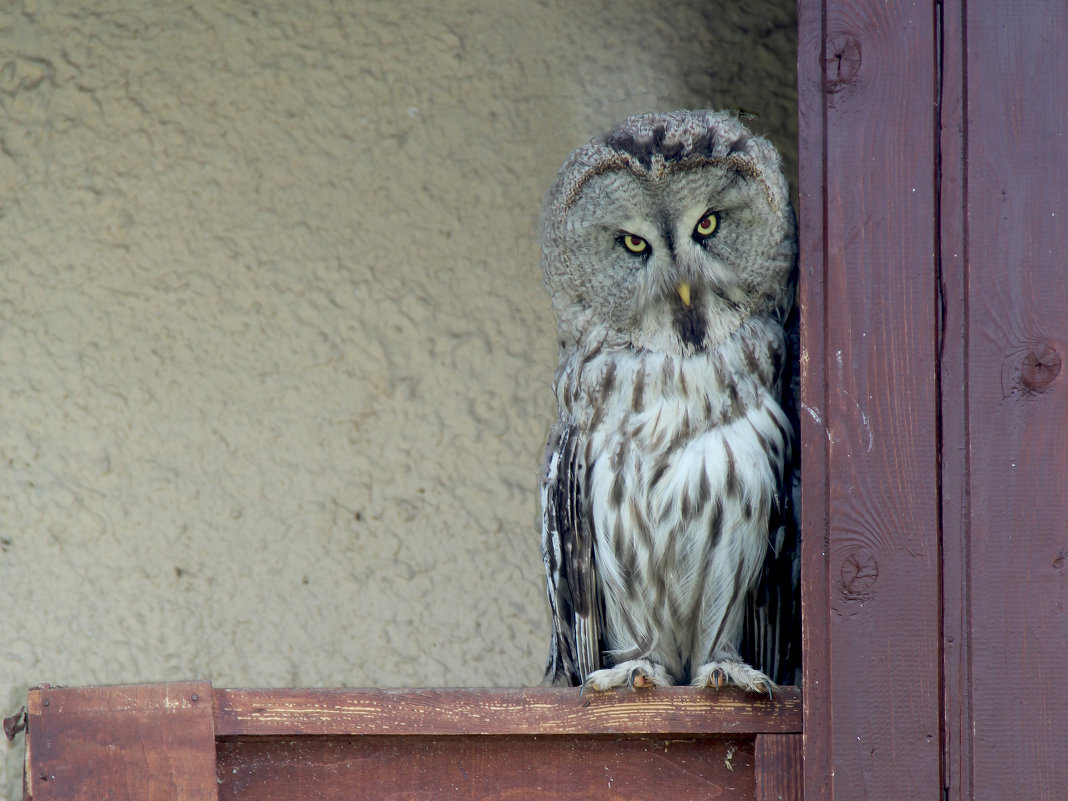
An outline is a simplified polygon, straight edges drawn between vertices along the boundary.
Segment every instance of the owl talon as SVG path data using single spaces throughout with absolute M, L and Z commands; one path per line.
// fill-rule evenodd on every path
M 601 692 L 621 687 L 636 689 L 671 685 L 672 681 L 663 667 L 645 659 L 627 661 L 613 667 L 594 671 L 588 675 L 583 685 L 583 689 L 590 689 Z
M 767 675 L 738 660 L 727 659 L 708 663 L 699 669 L 692 683 L 693 687 L 719 689 L 728 685 L 736 686 L 748 692 L 762 695 L 766 693 L 770 699 L 776 686 Z
M 635 689 L 650 686 L 654 686 L 650 678 L 643 673 L 640 668 L 636 667 L 631 670 L 628 682 L 632 689 Z

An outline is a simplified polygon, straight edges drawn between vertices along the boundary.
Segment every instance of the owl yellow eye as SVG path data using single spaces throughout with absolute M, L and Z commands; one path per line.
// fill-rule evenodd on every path
M 718 219 L 715 213 L 709 212 L 698 222 L 694 230 L 695 236 L 699 238 L 706 238 L 710 236 L 716 231 L 718 223 Z
M 632 234 L 625 233 L 620 238 L 621 243 L 628 252 L 635 254 L 643 254 L 649 251 L 649 244 L 642 238 Z

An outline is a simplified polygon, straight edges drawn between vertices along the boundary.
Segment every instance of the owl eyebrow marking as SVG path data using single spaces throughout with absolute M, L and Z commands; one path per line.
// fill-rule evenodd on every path
M 728 156 L 745 151 L 751 136 L 743 134 L 729 143 L 721 139 L 719 129 L 712 127 L 695 135 L 689 142 L 680 139 L 668 140 L 666 126 L 662 123 L 657 125 L 650 131 L 635 132 L 623 130 L 618 130 L 610 134 L 604 141 L 606 146 L 617 152 L 628 155 L 636 160 L 647 170 L 651 169 L 653 158 L 658 155 L 667 162 L 677 162 L 693 156 L 713 157 L 717 152 Z
M 751 139 L 750 136 L 743 134 L 730 145 L 727 151 L 728 156 L 737 153 L 742 153 L 747 152 L 748 145 Z
M 598 175 L 608 172 L 625 170 L 634 171 L 631 164 L 622 153 L 617 159 L 608 159 L 580 174 L 568 189 L 563 201 L 561 211 L 566 213 L 574 204 L 586 183 Z

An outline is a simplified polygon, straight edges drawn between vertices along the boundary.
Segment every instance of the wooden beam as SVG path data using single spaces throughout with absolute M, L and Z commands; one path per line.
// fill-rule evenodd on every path
M 771 699 L 753 697 L 736 690 L 702 691 L 679 687 L 645 691 L 580 694 L 576 689 L 258 690 L 215 690 L 215 712 L 221 801 L 269 801 L 301 797 L 313 786 L 319 799 L 379 799 L 385 786 L 399 797 L 492 801 L 496 799 L 643 799 L 723 797 L 752 799 L 760 786 L 766 798 L 796 801 L 789 788 L 800 786 L 801 692 L 796 688 L 784 688 Z M 755 774 L 753 737 L 792 737 L 793 741 L 765 740 L 761 748 L 763 781 Z
M 633 692 L 589 693 L 581 695 L 577 689 L 536 688 L 516 689 L 319 690 L 297 689 L 215 690 L 215 730 L 218 737 L 247 736 L 330 735 L 576 735 L 605 734 L 675 736 L 802 731 L 802 702 L 799 688 L 782 688 L 771 700 L 734 690 L 702 691 L 677 687 Z
M 656 738 L 552 735 L 530 736 L 371 736 L 351 738 L 335 737 L 228 739 L 218 743 L 220 801 L 283 801 L 313 797 L 319 801 L 377 801 L 387 798 L 445 801 L 663 801 L 670 799 L 727 798 L 737 801 L 754 799 L 753 740 L 749 738 L 660 737 Z

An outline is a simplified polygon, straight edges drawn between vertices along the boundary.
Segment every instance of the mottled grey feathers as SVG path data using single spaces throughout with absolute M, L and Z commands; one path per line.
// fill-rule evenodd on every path
M 772 678 L 789 680 L 796 664 L 794 595 L 796 530 L 785 523 L 793 510 L 789 494 L 794 418 L 782 405 L 783 365 L 794 364 L 784 323 L 791 315 L 796 251 L 793 215 L 777 152 L 730 115 L 709 111 L 634 116 L 571 154 L 546 197 L 542 220 L 542 266 L 560 326 L 561 358 L 554 385 L 560 413 L 547 447 L 541 482 L 543 547 L 553 627 L 545 679 L 554 684 L 584 684 L 594 688 L 690 682 L 703 687 L 729 682 L 757 691 L 770 690 Z M 746 647 L 752 668 L 740 658 L 738 647 Z

